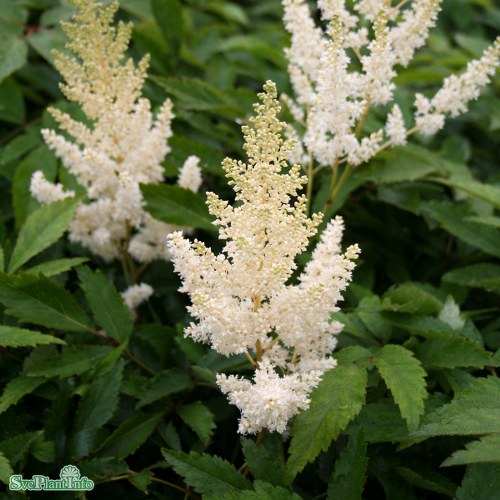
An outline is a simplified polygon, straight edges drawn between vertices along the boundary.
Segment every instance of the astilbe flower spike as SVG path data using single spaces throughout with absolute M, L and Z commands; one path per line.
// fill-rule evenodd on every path
M 309 263 L 298 279 L 298 284 L 291 284 L 290 279 L 296 268 L 295 257 L 306 249 L 322 218 L 320 213 L 308 218 L 305 197 L 298 193 L 307 179 L 300 174 L 300 165 L 288 166 L 287 161 L 294 144 L 283 140 L 281 133 L 285 125 L 277 117 L 280 110 L 274 83 L 268 81 L 259 97 L 261 102 L 255 105 L 256 116 L 250 119 L 253 126 L 243 126 L 248 163 L 225 158 L 223 167 L 237 197 L 234 207 L 213 193 L 208 193 L 208 206 L 219 227 L 219 238 L 225 241 L 223 252 L 217 256 L 199 240 L 191 243 L 179 232 L 169 235 L 169 247 L 175 268 L 182 278 L 181 290 L 189 294 L 192 304 L 189 309 L 194 320 L 184 332 L 194 340 L 210 344 L 218 353 L 228 356 L 245 352 L 255 368 L 253 381 L 232 375 L 218 374 L 216 383 L 241 412 L 239 433 L 256 433 L 263 429 L 283 432 L 289 419 L 309 405 L 309 392 L 318 384 L 323 373 L 336 365 L 330 355 L 336 344 L 335 335 L 343 325 L 330 319 L 350 279 L 360 249 L 354 244 L 342 255 L 340 247 L 343 229 L 343 221 L 339 216 L 327 225 Z
M 108 261 L 126 256 L 144 263 L 160 258 L 167 258 L 165 234 L 179 228 L 155 219 L 144 210 L 144 201 L 139 185 L 163 182 L 163 169 L 161 162 L 170 150 L 166 142 L 171 135 L 172 103 L 167 98 L 154 118 L 149 100 L 141 96 L 149 59 L 147 55 L 137 64 L 125 56 L 131 35 L 132 26 L 121 22 L 115 27 L 112 20 L 119 5 L 115 2 L 106 7 L 94 0 L 69 0 L 79 11 L 69 22 L 61 23 L 70 41 L 66 45 L 67 52 L 55 52 L 55 64 L 65 81 L 60 87 L 69 100 L 78 104 L 90 123 L 86 124 L 55 108 L 48 109 L 60 126 L 72 139 L 48 129 L 42 131 L 46 143 L 62 161 L 64 165 L 86 191 L 87 201 L 80 204 L 69 230 L 70 240 L 81 244 L 97 255 Z M 41 203 L 50 203 L 74 195 L 74 191 L 65 191 L 61 185 L 50 183 L 39 170 L 32 177 L 31 192 Z M 182 187 L 197 191 L 201 183 L 197 157 L 190 157 L 182 168 L 179 183 Z
M 395 6 L 385 0 L 355 0 L 353 9 L 349 10 L 344 0 L 318 0 L 318 6 L 327 30 L 317 27 L 305 0 L 282 0 L 285 26 L 291 36 L 291 46 L 285 51 L 289 62 L 289 73 L 296 100 L 285 96 L 285 101 L 296 120 L 305 131 L 301 139 L 297 131 L 289 128 L 288 136 L 300 141 L 294 150 L 293 159 L 305 162 L 314 159 L 320 166 L 332 166 L 335 177 L 338 165 L 345 163 L 352 168 L 368 161 L 380 151 L 394 145 L 404 145 L 408 136 L 418 132 L 425 135 L 433 135 L 443 127 L 447 115 L 454 116 L 467 111 L 468 102 L 478 98 L 481 87 L 487 85 L 500 63 L 500 37 L 484 52 L 480 59 L 471 61 L 462 75 L 445 78 L 441 89 L 430 99 L 420 94 L 416 94 L 414 124 L 405 124 L 402 113 L 394 99 L 395 85 L 393 81 L 398 66 L 407 67 L 416 50 L 424 45 L 431 29 L 435 24 L 442 0 L 427 0 L 399 1 Z M 369 112 L 375 106 L 388 106 L 387 125 L 368 135 L 363 135 L 363 125 Z

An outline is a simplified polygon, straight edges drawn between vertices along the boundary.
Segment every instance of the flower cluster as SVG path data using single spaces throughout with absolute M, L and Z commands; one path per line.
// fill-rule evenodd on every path
M 80 203 L 69 231 L 70 240 L 81 244 L 107 261 L 120 257 L 125 251 L 141 263 L 166 257 L 165 235 L 177 228 L 154 219 L 143 209 L 144 203 L 139 184 L 160 183 L 163 179 L 163 168 L 161 162 L 170 150 L 166 142 L 171 135 L 172 105 L 169 99 L 165 101 L 154 118 L 149 100 L 141 96 L 149 59 L 145 56 L 137 65 L 125 56 L 131 34 L 132 24 L 119 23 L 115 28 L 112 23 L 118 6 L 116 2 L 105 7 L 94 0 L 70 0 L 80 11 L 70 22 L 62 23 L 69 40 L 66 46 L 68 52 L 56 52 L 56 66 L 66 82 L 60 87 L 68 99 L 79 104 L 89 122 L 84 123 L 55 108 L 49 110 L 67 136 L 48 129 L 42 131 L 46 143 L 85 189 L 88 203 Z M 32 177 L 31 192 L 41 203 L 50 203 L 76 194 L 44 179 L 43 172 L 38 171 Z M 181 170 L 179 185 L 196 192 L 202 182 L 197 157 L 190 157 Z
M 477 98 L 481 87 L 487 84 L 500 63 L 500 36 L 480 59 L 470 62 L 464 74 L 445 78 L 442 87 L 431 100 L 417 93 L 415 103 L 415 126 L 406 128 L 400 108 L 394 102 L 396 65 L 407 66 L 417 49 L 424 45 L 430 29 L 434 26 L 440 7 L 441 0 L 415 0 L 410 4 L 404 1 L 393 7 L 386 0 L 357 0 L 353 12 L 347 9 L 345 0 L 318 0 L 318 7 L 327 26 L 326 32 L 316 25 L 305 0 L 283 0 L 285 25 L 291 36 L 291 45 L 286 51 L 289 62 L 289 72 L 297 103 L 286 99 L 296 120 L 306 127 L 302 145 L 295 148 L 296 159 L 312 156 L 320 165 L 335 165 L 345 162 L 353 166 L 366 162 L 386 146 L 405 144 L 408 135 L 417 132 L 427 135 L 433 135 L 443 127 L 446 115 L 455 116 L 466 111 L 468 102 Z M 363 123 L 371 108 L 377 106 L 390 106 L 386 126 L 366 136 L 362 136 Z M 296 138 L 297 132 L 291 132 L 290 136 Z M 366 26 L 372 24 L 369 31 Z
M 305 196 L 298 194 L 306 179 L 300 173 L 300 165 L 288 166 L 287 161 L 294 144 L 281 138 L 281 133 L 285 125 L 276 118 L 280 111 L 275 85 L 268 81 L 259 97 L 261 102 L 255 105 L 256 116 L 251 119 L 252 126 L 243 126 L 248 163 L 227 159 L 222 164 L 236 195 L 237 204 L 231 205 L 213 193 L 208 193 L 208 206 L 219 227 L 219 238 L 226 241 L 222 254 L 216 255 L 200 241 L 188 242 L 179 231 L 169 236 L 169 247 L 175 268 L 182 278 L 181 290 L 189 294 L 192 304 L 189 309 L 194 320 L 184 332 L 195 340 L 208 343 L 217 351 L 227 356 L 245 352 L 256 369 L 253 382 L 236 376 L 219 374 L 216 380 L 221 389 L 241 411 L 239 431 L 243 433 L 255 433 L 265 428 L 283 433 L 289 419 L 310 404 L 308 394 L 318 383 L 323 373 L 336 365 L 330 355 L 335 346 L 335 334 L 341 330 L 341 324 L 330 319 L 350 279 L 360 249 L 354 244 L 343 255 L 340 248 L 343 226 L 342 218 L 336 218 L 327 225 L 309 263 L 299 277 L 297 285 L 289 282 L 296 268 L 295 257 L 305 250 L 321 219 L 320 213 L 308 218 Z

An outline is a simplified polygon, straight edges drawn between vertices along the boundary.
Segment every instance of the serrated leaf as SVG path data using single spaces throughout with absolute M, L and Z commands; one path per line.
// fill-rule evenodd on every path
M 55 178 L 57 171 L 57 160 L 53 152 L 48 149 L 44 144 L 35 149 L 19 164 L 16 167 L 12 182 L 12 196 L 15 218 L 15 228 L 20 229 L 27 216 L 34 208 L 39 207 L 39 203 L 32 197 L 30 190 L 30 185 L 32 176 L 35 171 L 40 170 L 43 172 L 47 180 L 51 181 Z
M 399 408 L 391 401 L 382 401 L 364 405 L 359 415 L 354 423 L 361 423 L 365 431 L 366 439 L 370 443 L 387 442 L 399 442 L 408 436 L 408 431 L 406 423 L 402 418 Z
M 359 427 L 350 435 L 346 446 L 341 453 L 335 464 L 335 469 L 329 481 L 328 487 L 327 498 L 332 500 L 337 499 L 345 499 L 354 500 L 361 499 L 365 481 L 366 481 L 366 472 L 368 461 L 368 457 L 366 456 L 367 446 L 365 440 L 365 435 L 362 427 Z
M 251 489 L 251 483 L 241 474 L 236 469 L 233 465 L 219 457 L 206 454 L 200 454 L 192 452 L 189 455 L 182 452 L 177 452 L 170 450 L 162 450 L 162 453 L 167 462 L 171 464 L 176 472 L 183 477 L 186 483 L 192 487 L 198 492 L 204 494 L 218 494 L 233 490 L 247 490 Z
M 21 433 L 0 442 L 0 451 L 9 461 L 14 468 L 18 462 L 28 453 L 30 447 L 34 441 L 43 435 L 43 430 Z
M 454 236 L 474 247 L 479 249 L 486 253 L 500 258 L 500 232 L 493 228 L 483 226 L 479 226 L 475 223 L 464 220 L 470 213 L 466 206 L 456 203 L 434 202 L 427 202 L 424 206 L 424 211 L 434 219 L 447 231 Z
M 14 272 L 17 270 L 30 259 L 57 241 L 65 232 L 72 220 L 79 201 L 78 199 L 65 199 L 39 208 L 29 215 L 21 229 L 9 263 L 8 272 Z
M 443 178 L 435 179 L 435 181 L 465 192 L 472 196 L 491 203 L 495 208 L 500 209 L 500 188 L 492 185 L 485 184 L 468 177 L 453 176 L 446 179 Z
M 464 337 L 457 337 L 453 338 L 444 338 L 426 341 L 415 348 L 417 356 L 425 367 L 430 369 L 443 368 L 469 367 L 482 368 L 488 365 L 496 365 L 497 363 L 493 358 L 491 353 L 484 350 L 475 343 Z
M 14 472 L 8 460 L 3 453 L 0 452 L 0 481 L 4 483 L 4 484 L 8 484 L 10 476 L 14 474 Z
M 170 369 L 162 372 L 155 376 L 150 385 L 145 391 L 142 397 L 137 404 L 137 408 L 140 408 L 157 400 L 185 390 L 191 387 L 193 381 L 186 373 L 176 369 Z
M 65 341 L 56 337 L 21 328 L 0 325 L 0 346 L 5 347 L 10 347 L 33 346 L 41 344 L 59 344 L 66 345 Z
M 74 267 L 78 266 L 90 260 L 86 258 L 65 258 L 52 261 L 42 263 L 27 269 L 24 272 L 35 275 L 41 274 L 47 277 L 55 276 L 68 271 Z
M 462 465 L 476 463 L 487 463 L 500 462 L 500 434 L 495 434 L 491 435 L 485 436 L 479 440 L 468 443 L 465 450 L 459 450 L 454 453 L 442 463 L 442 466 Z
M 97 363 L 113 349 L 109 346 L 89 345 L 83 345 L 65 348 L 62 352 L 51 358 L 41 362 L 30 368 L 26 375 L 37 377 L 67 377 L 80 374 L 95 368 Z
M 443 302 L 438 297 L 431 286 L 423 283 L 410 282 L 392 286 L 384 295 L 382 303 L 382 309 L 386 311 L 391 311 L 403 313 L 420 314 L 436 314 L 440 312 L 443 306 Z
M 453 497 L 456 490 L 457 486 L 444 476 L 431 469 L 426 468 L 423 472 L 418 472 L 410 468 L 401 466 L 396 469 L 400 476 L 404 478 L 407 483 L 415 487 L 445 495 L 449 497 Z
M 410 144 L 405 147 L 394 148 L 390 151 L 384 153 L 385 160 L 374 162 L 365 166 L 360 173 L 365 179 L 381 184 L 390 184 L 416 180 L 434 172 L 438 172 L 442 170 L 442 163 L 438 157 L 427 150 L 414 144 Z
M 25 41 L 16 37 L 13 37 L 6 40 L 2 38 L 0 45 L 0 82 L 19 69 L 26 63 L 28 51 L 27 45 Z
M 198 401 L 183 406 L 179 408 L 178 413 L 181 418 L 198 436 L 204 445 L 206 446 L 212 437 L 213 431 L 216 426 L 214 420 L 214 414 L 202 403 Z
M 282 487 L 273 485 L 259 480 L 257 480 L 253 483 L 254 489 L 253 491 L 246 490 L 240 491 L 233 491 L 235 490 L 228 491 L 218 494 L 204 495 L 205 500 L 301 500 L 300 496 Z
M 110 420 L 117 408 L 119 395 L 123 372 L 123 362 L 118 362 L 111 371 L 93 381 L 87 389 L 80 402 L 73 424 L 75 432 L 98 428 L 104 425 Z
M 393 315 L 390 319 L 393 324 L 407 331 L 413 335 L 418 335 L 430 340 L 439 339 L 447 339 L 452 341 L 455 339 L 462 339 L 480 346 L 479 339 L 465 328 L 458 330 L 453 329 L 451 326 L 437 318 L 428 316 L 408 315 Z
M 472 287 L 482 288 L 489 291 L 500 293 L 500 265 L 483 263 L 485 264 L 475 264 L 446 273 L 443 277 L 442 280 L 448 283 L 452 283 Z
M 20 376 L 10 380 L 5 387 L 1 397 L 0 398 L 0 414 L 7 410 L 10 406 L 14 405 L 27 394 L 29 394 L 46 381 L 46 378 L 42 377 L 30 377 Z
M 133 453 L 146 441 L 153 432 L 163 416 L 161 415 L 141 414 L 133 417 L 122 423 L 104 442 L 98 450 L 98 455 L 103 457 L 108 456 L 120 459 L 124 458 Z
M 365 400 L 365 390 L 367 382 L 367 375 L 365 369 L 355 366 L 338 367 L 324 374 L 323 379 L 311 395 L 311 403 L 309 409 L 298 414 L 292 423 L 290 453 L 290 457 L 287 464 L 287 480 L 290 481 L 305 467 L 307 463 L 313 461 L 321 451 L 326 451 L 330 444 L 359 412 Z
M 147 487 L 150 483 L 153 477 L 153 473 L 148 469 L 143 469 L 142 471 L 134 475 L 128 477 L 128 480 L 137 488 L 141 491 L 146 494 L 148 493 Z
M 498 500 L 498 493 L 500 490 L 500 467 L 496 464 L 473 464 L 468 466 L 460 488 L 456 491 L 455 500 Z
M 100 271 L 92 271 L 85 266 L 78 269 L 78 275 L 84 292 L 93 314 L 97 322 L 104 330 L 109 337 L 119 342 L 126 340 L 130 337 L 133 329 L 133 323 L 129 311 L 122 298 L 113 285 Z
M 206 205 L 205 200 L 202 196 L 191 191 L 177 186 L 163 184 L 151 185 L 141 185 L 141 189 L 146 205 L 145 209 L 155 218 L 164 222 L 177 225 L 203 229 L 214 232 L 216 228 L 212 223 L 213 218 L 211 218 Z
M 276 485 L 286 486 L 285 479 L 286 466 L 283 448 L 283 440 L 280 434 L 275 433 L 265 435 L 263 442 L 258 446 L 254 440 L 245 438 L 241 438 L 242 448 L 245 460 L 252 475 L 255 479 L 260 480 Z
M 151 4 L 154 16 L 158 26 L 163 36 L 171 49 L 172 54 L 174 57 L 178 57 L 183 35 L 183 23 L 182 8 L 179 0 L 152 0 Z
M 449 403 L 439 408 L 424 418 L 420 428 L 413 432 L 409 437 L 428 437 L 444 435 L 469 435 L 495 433 L 500 433 L 500 380 L 494 376 L 486 378 L 476 378 Z
M 178 100 L 178 107 L 194 111 L 204 111 L 213 113 L 231 119 L 241 118 L 245 116 L 245 110 L 241 108 L 238 102 L 228 97 L 228 93 L 223 92 L 216 87 L 200 79 L 190 78 L 185 77 L 181 79 L 158 77 L 153 77 L 152 80 Z
M 419 360 L 415 358 L 412 352 L 399 345 L 386 345 L 376 353 L 374 362 L 392 395 L 401 412 L 402 417 L 406 420 L 409 430 L 417 429 L 420 418 L 424 411 L 424 401 L 427 396 L 425 377 L 426 373 L 423 369 Z
M 23 321 L 61 330 L 78 331 L 88 331 L 91 327 L 90 320 L 72 296 L 64 289 L 46 277 L 27 274 L 19 274 L 15 276 L 0 273 L 0 301 L 6 308 L 6 313 L 16 317 Z
M 14 79 L 9 77 L 0 83 L 0 120 L 1 120 L 21 125 L 25 119 L 25 107 L 22 88 Z

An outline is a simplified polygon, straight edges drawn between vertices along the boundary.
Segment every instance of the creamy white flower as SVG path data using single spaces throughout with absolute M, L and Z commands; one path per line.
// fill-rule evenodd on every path
M 330 355 L 335 345 L 334 335 L 340 331 L 341 324 L 329 321 L 331 313 L 337 311 L 337 303 L 349 281 L 359 249 L 353 246 L 341 255 L 340 246 L 343 225 L 340 217 L 328 224 L 310 262 L 296 285 L 288 283 L 296 267 L 295 257 L 306 248 L 321 219 L 320 215 L 306 216 L 306 199 L 298 193 L 306 179 L 300 175 L 300 165 L 286 168 L 293 144 L 282 141 L 281 132 L 286 125 L 276 118 L 280 110 L 274 83 L 267 82 L 256 106 L 257 116 L 250 119 L 254 127 L 243 127 L 248 163 L 226 159 L 223 166 L 240 203 L 233 207 L 213 193 L 208 194 L 209 211 L 217 217 L 215 223 L 219 228 L 219 238 L 225 241 L 223 252 L 218 255 L 196 239 L 192 245 L 179 231 L 169 236 L 169 247 L 176 271 L 182 278 L 181 290 L 189 294 L 192 302 L 189 311 L 194 320 L 184 332 L 194 340 L 207 343 L 222 354 L 256 353 L 258 365 L 253 382 L 232 376 L 218 375 L 218 384 L 242 413 L 239 429 L 241 433 L 254 433 L 264 428 L 284 432 L 288 419 L 309 405 L 308 393 L 319 381 L 322 373 L 336 365 Z
M 166 257 L 165 242 L 167 231 L 177 229 L 153 219 L 143 208 L 144 202 L 139 185 L 163 182 L 163 167 L 161 163 L 170 150 L 166 142 L 171 135 L 172 103 L 166 99 L 154 117 L 149 100 L 141 97 L 149 57 L 143 58 L 137 65 L 125 56 L 131 33 L 131 24 L 119 23 L 116 29 L 112 24 L 118 3 L 105 6 L 93 0 L 71 0 L 80 12 L 69 22 L 62 24 L 69 39 L 66 52 L 56 54 L 55 64 L 65 81 L 61 88 L 68 99 L 79 104 L 91 123 L 89 127 L 61 111 L 53 108 L 49 110 L 61 128 L 71 136 L 72 141 L 52 130 L 43 129 L 42 134 L 46 143 L 85 189 L 89 200 L 87 204 L 79 206 L 69 230 L 70 240 L 81 244 L 107 261 L 117 258 L 129 247 L 131 255 L 143 262 Z M 50 203 L 70 193 L 64 193 L 61 186 L 50 186 L 36 174 L 32 182 L 32 194 L 45 203 Z M 183 169 L 181 182 L 195 189 L 200 185 L 198 162 L 192 157 L 189 164 Z
M 466 111 L 468 102 L 478 97 L 481 87 L 487 84 L 498 66 L 500 38 L 484 53 L 482 58 L 469 64 L 464 74 L 445 79 L 442 89 L 426 104 L 421 97 L 416 100 L 415 126 L 409 127 L 409 134 L 393 101 L 395 86 L 393 81 L 398 65 L 407 66 L 418 48 L 424 45 L 430 30 L 435 24 L 442 0 L 415 0 L 411 2 L 400 2 L 395 6 L 383 0 L 357 0 L 350 6 L 343 0 L 317 0 L 325 27 L 321 28 L 315 21 L 305 0 L 283 0 L 285 26 L 291 36 L 291 44 L 286 53 L 289 63 L 289 72 L 297 103 L 303 107 L 302 114 L 294 108 L 293 115 L 302 117 L 298 121 L 305 129 L 301 143 L 305 151 L 297 151 L 294 157 L 311 157 L 322 166 L 335 166 L 345 162 L 354 167 L 368 161 L 384 147 L 406 144 L 406 136 L 418 131 L 431 136 L 443 127 L 446 115 L 455 116 Z M 386 124 L 379 130 L 366 135 L 362 127 L 373 106 L 388 105 Z M 388 134 L 389 141 L 383 142 L 383 134 Z
M 406 135 L 406 130 L 402 113 L 400 108 L 396 103 L 392 108 L 387 118 L 386 127 L 386 132 L 390 140 L 393 145 L 402 145 L 406 144 L 407 140 Z
M 196 156 L 191 155 L 187 158 L 184 163 L 180 171 L 178 179 L 178 185 L 186 189 L 188 189 L 196 193 L 200 187 L 202 182 L 201 171 L 199 165 L 200 159 Z
M 59 183 L 55 184 L 46 179 L 42 171 L 36 171 L 33 175 L 30 182 L 30 193 L 40 202 L 44 204 L 48 204 L 65 199 L 69 197 L 75 197 L 75 192 L 71 190 L 64 190 L 63 186 Z
M 149 284 L 141 283 L 129 287 L 123 292 L 121 294 L 122 297 L 129 310 L 134 311 L 139 305 L 147 300 L 151 297 L 154 292 L 153 288 Z

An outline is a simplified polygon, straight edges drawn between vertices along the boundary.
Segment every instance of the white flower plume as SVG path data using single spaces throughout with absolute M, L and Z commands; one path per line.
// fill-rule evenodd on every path
M 89 121 L 90 126 L 75 120 L 68 114 L 53 108 L 49 110 L 60 126 L 73 140 L 46 128 L 42 131 L 45 141 L 86 191 L 89 203 L 79 205 L 69 233 L 70 239 L 83 245 L 106 260 L 118 258 L 123 251 L 128 251 L 136 259 L 143 262 L 166 257 L 165 235 L 177 228 L 155 220 L 144 211 L 140 183 L 159 183 L 163 181 L 163 168 L 161 163 L 170 150 L 166 142 L 171 135 L 172 103 L 166 99 L 154 117 L 149 100 L 141 96 L 149 59 L 145 56 L 137 65 L 125 55 L 130 40 L 132 25 L 119 22 L 116 28 L 112 23 L 118 4 L 114 2 L 106 7 L 94 0 L 70 0 L 79 10 L 71 21 L 61 24 L 69 39 L 66 47 L 69 51 L 56 53 L 56 67 L 66 81 L 60 87 L 68 99 L 79 104 Z M 40 172 L 32 178 L 31 192 L 41 203 L 49 203 L 73 194 L 45 180 Z M 191 164 L 189 186 L 200 187 L 196 177 L 197 164 Z
M 366 162 L 386 147 L 405 144 L 407 136 L 417 132 L 429 135 L 435 134 L 443 127 L 447 115 L 455 116 L 466 111 L 468 103 L 478 97 L 481 88 L 487 84 L 500 63 L 500 36 L 484 53 L 480 59 L 470 62 L 464 74 L 445 78 L 442 87 L 432 99 L 416 95 L 414 125 L 406 129 L 398 106 L 394 99 L 394 80 L 398 66 L 407 66 L 417 50 L 425 44 L 430 30 L 435 24 L 442 0 L 418 0 L 400 2 L 395 6 L 383 0 L 357 0 L 351 8 L 346 0 L 318 0 L 317 4 L 327 28 L 323 29 L 315 23 L 306 0 L 282 0 L 284 11 L 284 23 L 291 36 L 291 46 L 285 50 L 289 63 L 289 75 L 295 94 L 296 103 L 289 98 L 287 104 L 305 130 L 302 138 L 303 144 L 295 149 L 304 158 L 311 156 L 321 165 L 333 166 L 346 162 L 352 166 Z M 363 135 L 363 123 L 373 106 L 388 106 L 387 124 L 369 135 Z M 300 138 L 298 133 L 289 131 L 287 136 Z
M 176 270 L 182 278 L 182 291 L 188 293 L 192 302 L 190 312 L 194 320 L 184 333 L 198 341 L 208 343 L 217 351 L 227 356 L 242 353 L 255 357 L 256 374 L 253 382 L 233 376 L 218 375 L 218 384 L 242 413 L 239 429 L 241 433 L 253 433 L 265 428 L 282 432 L 289 418 L 309 405 L 308 393 L 318 383 L 323 372 L 333 367 L 336 362 L 329 356 L 335 345 L 334 334 L 341 330 L 341 325 L 330 322 L 330 315 L 337 310 L 337 304 L 350 279 L 359 250 L 357 246 L 350 247 L 345 254 L 341 254 L 340 245 L 343 228 L 342 220 L 338 217 L 327 225 L 309 263 L 296 284 L 288 283 L 296 268 L 295 257 L 306 249 L 310 237 L 316 233 L 322 215 L 307 216 L 306 199 L 299 192 L 306 179 L 300 175 L 300 165 L 288 167 L 287 160 L 294 146 L 292 142 L 282 140 L 281 133 L 285 126 L 277 117 L 280 110 L 274 83 L 266 82 L 250 126 L 243 127 L 248 162 L 225 159 L 223 166 L 236 194 L 237 203 L 233 206 L 212 193 L 208 194 L 209 211 L 216 216 L 215 224 L 219 226 L 219 238 L 225 241 L 223 252 L 217 256 L 201 242 L 190 243 L 179 231 L 169 236 L 169 247 Z

